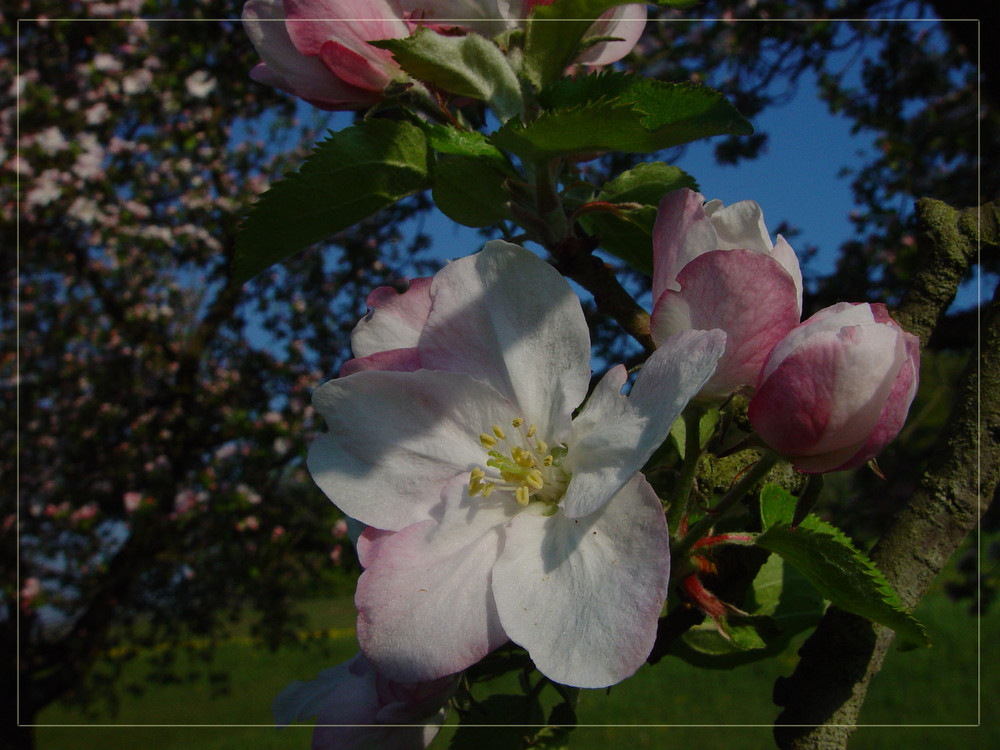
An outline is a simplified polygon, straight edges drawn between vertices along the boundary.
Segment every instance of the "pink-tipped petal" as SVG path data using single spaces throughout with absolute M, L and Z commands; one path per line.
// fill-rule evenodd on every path
M 614 37 L 615 41 L 603 42 L 592 46 L 577 58 L 577 62 L 590 66 L 602 66 L 618 61 L 629 53 L 638 41 L 644 30 L 647 18 L 647 12 L 645 4 L 629 4 L 614 7 L 602 14 L 586 33 L 585 38 Z
M 492 570 L 503 543 L 499 527 L 471 530 L 455 539 L 442 534 L 436 521 L 427 521 L 407 528 L 380 542 L 375 555 L 368 554 L 368 567 L 359 579 L 355 600 L 359 612 L 358 637 L 364 652 L 383 674 L 400 681 L 416 681 L 433 679 L 458 672 L 474 664 L 507 640 L 498 618 L 490 587 Z
M 427 320 L 431 306 L 430 290 L 431 278 L 418 278 L 412 280 L 407 291 L 400 293 L 388 286 L 378 287 L 370 293 L 366 301 L 371 314 L 359 322 L 352 333 L 351 344 L 355 357 L 365 357 L 378 352 L 417 347 L 420 334 Z
M 723 399 L 740 386 L 754 386 L 764 362 L 772 348 L 799 323 L 799 301 L 794 281 L 780 264 L 771 257 L 747 250 L 711 251 L 699 256 L 683 267 L 677 278 L 681 291 L 665 291 L 654 305 L 650 323 L 652 338 L 659 344 L 677 332 L 692 329 L 700 330 L 721 329 L 727 334 L 726 352 L 720 360 L 715 373 L 701 394 L 701 398 L 711 400 Z
M 414 348 L 378 352 L 367 357 L 349 359 L 343 364 L 339 372 L 340 378 L 359 372 L 374 370 L 405 372 L 412 372 L 422 368 L 418 349 Z
M 327 0 L 285 0 L 288 33 L 296 47 L 302 54 L 318 56 L 325 41 L 335 40 L 359 54 L 368 56 L 369 52 L 378 52 L 381 58 L 385 51 L 369 47 L 367 41 L 407 37 L 410 29 L 400 16 L 398 10 L 386 0 L 338 0 L 334 3 Z
M 757 392 L 751 401 L 747 415 L 760 437 L 773 449 L 791 458 L 797 470 L 813 473 L 853 468 L 867 461 L 898 433 L 916 389 L 919 358 L 917 339 L 902 331 L 878 306 L 838 304 L 819 312 L 787 335 L 773 350 L 762 372 Z
M 700 193 L 684 188 L 665 195 L 659 205 L 652 235 L 654 251 L 654 272 L 652 282 L 653 300 L 658 299 L 666 289 L 680 290 L 676 280 L 677 275 L 686 264 L 702 253 L 717 249 L 717 237 L 704 211 L 704 198 Z
M 336 41 L 328 40 L 321 47 L 319 56 L 325 66 L 336 76 L 346 84 L 365 91 L 369 91 L 378 93 L 382 92 L 391 80 L 390 74 L 380 65 L 373 65 L 370 59 L 352 50 Z

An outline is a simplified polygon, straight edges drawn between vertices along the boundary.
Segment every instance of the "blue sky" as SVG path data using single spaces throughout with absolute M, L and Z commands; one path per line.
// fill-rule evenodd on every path
M 727 204 L 746 199 L 754 200 L 761 205 L 768 228 L 773 232 L 783 220 L 802 231 L 789 241 L 798 252 L 813 244 L 820 250 L 805 268 L 807 275 L 826 275 L 834 269 L 840 246 L 855 233 L 848 216 L 855 207 L 849 177 L 837 176 L 843 168 L 861 166 L 873 149 L 874 139 L 871 133 L 851 134 L 851 120 L 831 113 L 817 95 L 812 73 L 803 77 L 794 97 L 788 103 L 768 108 L 754 120 L 755 129 L 769 132 L 768 146 L 760 157 L 736 165 L 718 166 L 713 157 L 715 139 L 707 139 L 688 145 L 676 164 L 694 176 L 707 200 L 718 198 Z M 434 251 L 444 257 L 451 258 L 476 251 L 482 242 L 476 231 L 455 225 L 442 215 L 428 222 L 427 227 L 434 237 Z M 976 282 L 970 282 L 961 289 L 955 306 L 961 308 L 972 306 L 979 297 Z M 984 279 L 982 296 L 988 297 L 997 279 Z

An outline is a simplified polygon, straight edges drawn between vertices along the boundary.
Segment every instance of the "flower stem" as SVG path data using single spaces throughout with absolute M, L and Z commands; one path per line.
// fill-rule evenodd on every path
M 670 504 L 667 515 L 668 528 L 672 533 L 677 534 L 683 519 L 687 514 L 690 503 L 690 498 L 698 463 L 702 453 L 700 426 L 701 420 L 705 412 L 704 408 L 695 404 L 690 404 L 685 410 L 683 414 L 685 429 L 684 459 L 673 500 Z
M 777 454 L 769 451 L 764 454 L 720 500 L 708 515 L 690 527 L 686 534 L 672 549 L 672 557 L 679 560 L 690 551 L 696 541 L 706 534 L 723 515 L 733 508 L 774 466 L 778 460 Z

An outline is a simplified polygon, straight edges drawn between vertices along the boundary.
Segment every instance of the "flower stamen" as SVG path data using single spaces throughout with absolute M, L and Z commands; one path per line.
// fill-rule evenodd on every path
M 559 500 L 565 491 L 569 478 L 559 466 L 560 460 L 565 453 L 565 448 L 560 446 L 550 453 L 548 443 L 536 436 L 537 426 L 533 424 L 524 429 L 525 421 L 521 416 L 511 419 L 511 425 L 519 432 L 508 440 L 508 435 L 499 424 L 491 424 L 490 431 L 479 433 L 479 441 L 487 451 L 488 458 L 483 467 L 476 467 L 469 473 L 468 492 L 470 498 L 481 494 L 485 499 L 496 488 L 512 494 L 519 506 L 524 507 L 534 501 L 545 503 L 545 513 L 550 514 L 556 512 Z M 500 446 L 500 442 L 506 442 L 508 446 L 504 451 Z

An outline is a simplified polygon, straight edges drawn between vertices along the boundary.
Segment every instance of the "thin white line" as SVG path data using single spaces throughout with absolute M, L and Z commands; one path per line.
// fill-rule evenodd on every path
M 17 502 L 16 513 L 16 549 L 18 557 L 16 564 L 16 611 L 20 611 L 20 317 L 20 199 L 15 219 L 16 257 L 15 363 L 16 393 L 15 405 L 16 427 L 15 485 Z M 819 21 L 842 23 L 860 22 L 869 23 L 934 23 L 975 21 L 977 25 L 977 68 L 981 76 L 981 36 L 982 20 L 978 18 L 803 18 L 797 19 L 719 18 L 677 19 L 647 19 L 656 23 L 804 23 Z M 21 23 L 55 22 L 102 23 L 152 22 L 157 23 L 241 23 L 241 17 L 203 18 L 163 18 L 149 17 L 93 18 L 46 17 L 16 19 L 16 34 L 20 39 Z M 20 682 L 18 678 L 16 689 L 18 727 L 76 728 L 274 728 L 274 724 L 21 724 L 20 719 Z M 977 724 L 852 724 L 827 726 L 845 728 L 972 728 L 981 726 L 982 717 L 981 650 L 982 646 L 981 617 L 977 617 Z M 774 724 L 576 724 L 578 728 L 772 728 Z M 20 130 L 21 91 L 17 87 L 15 128 L 17 165 L 21 165 Z M 980 522 L 977 526 L 977 569 L 980 574 L 977 581 L 977 613 L 981 605 L 981 555 L 982 535 Z M 982 303 L 981 239 L 977 238 L 977 296 Z M 977 117 L 977 148 L 979 159 L 977 182 L 977 193 L 981 194 L 981 118 Z M 503 18 L 444 18 L 431 20 L 437 24 L 470 21 L 507 21 Z M 380 17 L 344 19 L 322 18 L 296 19 L 306 21 L 335 21 L 352 22 L 385 20 Z M 981 488 L 981 434 L 977 443 L 977 488 Z M 977 435 L 981 419 L 981 384 L 977 377 Z M 977 358 L 981 353 L 981 309 L 977 319 Z M 20 78 L 20 45 L 16 45 L 15 82 Z M 371 726 L 367 725 L 331 725 L 297 724 L 288 726 L 311 729 L 317 726 Z M 534 19 L 547 22 L 587 21 L 592 19 L 568 18 L 564 19 Z M 19 658 L 21 638 L 19 616 L 16 628 L 16 646 Z M 981 83 L 977 79 L 977 114 L 981 107 Z M 16 195 L 20 197 L 20 168 L 15 175 Z M 285 19 L 255 19 L 255 21 L 281 21 Z M 480 727 L 506 727 L 510 725 L 484 725 Z M 781 725 L 786 726 L 814 726 L 810 725 Z

